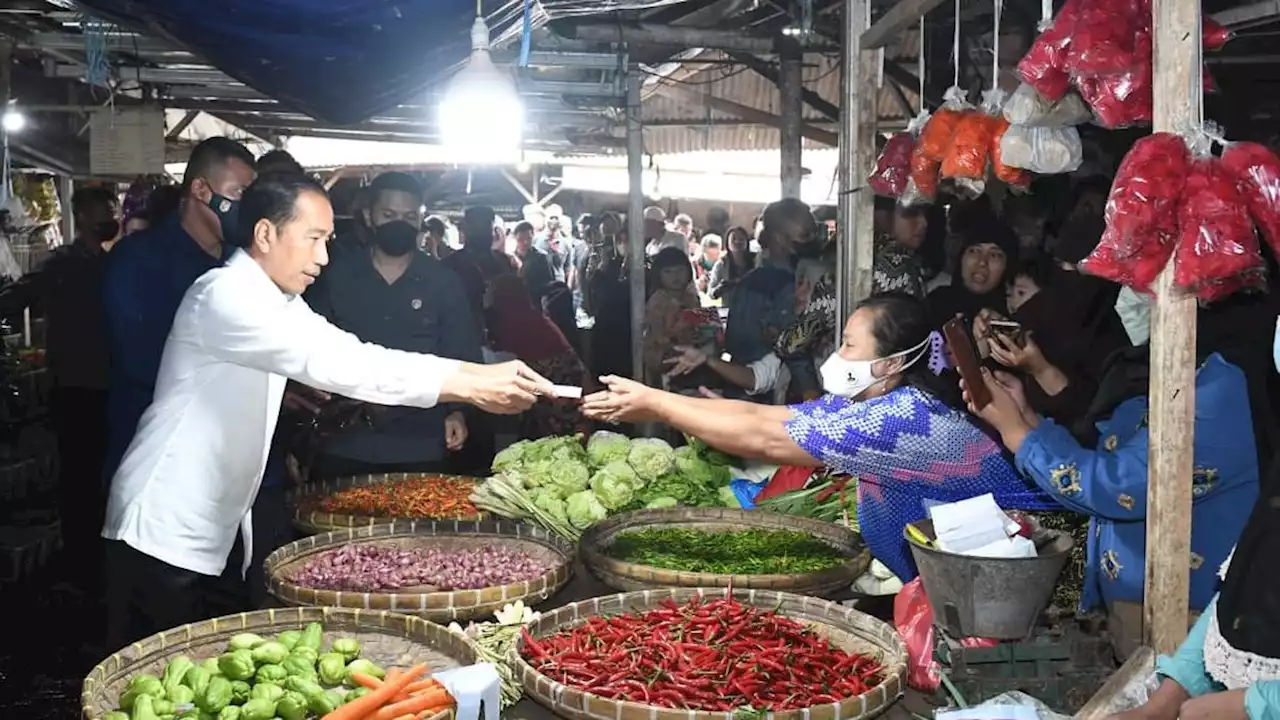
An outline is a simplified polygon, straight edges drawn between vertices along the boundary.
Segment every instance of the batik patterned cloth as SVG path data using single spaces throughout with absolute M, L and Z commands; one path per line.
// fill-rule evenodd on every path
M 1061 508 L 1050 496 L 1020 477 L 998 444 L 972 423 L 968 415 L 950 407 L 915 387 L 903 386 L 884 395 L 860 401 L 830 395 L 792 407 L 793 417 L 785 424 L 792 439 L 809 454 L 836 471 L 858 477 L 858 518 L 863 536 L 872 554 L 906 583 L 918 575 L 903 535 L 905 525 L 927 518 L 927 507 L 992 493 L 998 505 L 1005 509 L 1044 510 Z

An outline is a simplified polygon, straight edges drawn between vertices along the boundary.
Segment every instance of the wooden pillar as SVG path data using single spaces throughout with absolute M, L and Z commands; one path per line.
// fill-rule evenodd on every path
M 642 156 L 643 152 L 643 138 L 642 133 L 641 72 L 636 68 L 629 68 L 626 81 L 626 128 L 629 187 L 627 222 L 628 248 L 628 272 L 631 306 L 630 311 L 633 376 L 637 381 L 644 382 L 643 361 L 643 324 L 645 305 L 645 244 L 643 219 L 644 201 Z
M 838 274 L 837 299 L 840 324 L 845 321 L 856 303 L 870 294 L 874 235 L 873 215 L 874 197 L 864 180 L 874 161 L 878 93 L 876 83 L 878 53 L 874 50 L 862 50 L 861 38 L 868 25 L 868 0 L 845 0 L 842 4 L 842 38 L 840 143 L 837 257 Z
M 1195 392 L 1196 303 L 1192 297 L 1179 295 L 1172 287 L 1172 263 L 1168 265 L 1157 280 L 1151 320 L 1149 414 L 1149 460 L 1144 633 L 1147 642 L 1157 653 L 1172 653 L 1186 636 L 1188 616 Z M 1154 130 L 1185 133 L 1199 126 L 1202 74 L 1200 31 L 1201 9 L 1199 0 L 1156 0 L 1152 3 L 1154 52 Z
M 780 130 L 781 196 L 799 198 L 801 194 L 802 166 L 803 84 L 803 54 L 798 44 L 793 39 L 783 38 L 781 48 L 780 71 L 778 84 L 780 97 L 780 113 L 782 121 Z

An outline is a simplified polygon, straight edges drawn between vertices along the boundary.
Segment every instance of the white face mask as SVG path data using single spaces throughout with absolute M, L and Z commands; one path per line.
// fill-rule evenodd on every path
M 1128 287 L 1124 287 L 1120 292 L 1115 305 L 1115 309 L 1133 346 L 1137 347 L 1147 343 L 1150 335 L 1151 298 L 1138 293 Z
M 824 391 L 830 394 L 852 399 L 871 387 L 895 374 L 903 372 L 925 355 L 928 349 L 929 340 L 927 337 L 923 342 L 909 349 L 876 360 L 847 360 L 837 352 L 832 354 L 821 366 L 820 371 Z M 873 375 L 873 364 L 881 361 L 912 354 L 917 353 L 899 368 L 888 375 L 878 378 Z

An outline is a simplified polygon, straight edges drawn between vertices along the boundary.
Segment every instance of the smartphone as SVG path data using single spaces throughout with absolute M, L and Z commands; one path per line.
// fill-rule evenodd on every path
M 981 410 L 992 400 L 981 373 L 981 367 L 970 330 L 963 318 L 957 316 L 943 325 L 943 333 L 953 360 L 962 379 L 964 380 L 975 409 Z
M 1005 320 L 990 320 L 988 324 L 992 332 L 1000 334 L 1010 339 L 1019 346 L 1023 345 L 1024 333 L 1022 326 L 1017 322 Z

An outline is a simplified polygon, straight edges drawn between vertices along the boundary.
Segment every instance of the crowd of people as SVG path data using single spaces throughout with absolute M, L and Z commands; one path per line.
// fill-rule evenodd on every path
M 417 471 L 485 474 L 500 435 L 535 437 L 641 422 L 695 436 L 728 453 L 785 467 L 773 481 L 803 487 L 810 472 L 856 477 L 859 527 L 874 556 L 904 582 L 917 576 L 902 530 L 936 504 L 992 493 L 1002 507 L 1028 512 L 1075 535 L 1080 551 L 1067 595 L 1083 610 L 1106 612 L 1122 655 L 1137 646 L 1145 568 L 1150 298 L 1077 271 L 1104 231 L 1105 180 L 1080 180 L 1057 212 L 1027 197 L 965 201 L 923 209 L 877 204 L 873 292 L 846 318 L 837 318 L 834 229 L 797 198 L 770 203 L 749 229 L 714 209 L 704 223 L 652 206 L 643 212 L 644 267 L 632 267 L 625 217 L 610 210 L 569 221 L 559 207 L 532 205 L 510 225 L 488 207 L 470 207 L 454 221 L 422 214 L 423 187 L 411 174 L 383 173 L 361 190 L 349 223 L 336 227 L 326 192 L 285 152 L 255 158 L 237 141 L 213 137 L 193 150 L 182 184 L 161 189 L 126 218 L 113 191 L 87 187 L 73 198 L 76 239 L 2 299 L 41 303 L 48 320 L 48 363 L 54 379 L 53 414 L 62 449 L 67 542 L 76 557 L 108 557 L 104 572 L 115 644 L 186 621 L 262 604 L 262 558 L 290 538 L 284 489 L 309 478 Z M 1193 648 L 1167 673 L 1177 687 L 1156 699 L 1171 704 L 1200 692 L 1195 669 L 1244 643 L 1238 627 L 1217 631 L 1219 614 L 1243 622 L 1280 606 L 1218 596 L 1218 574 L 1244 532 L 1251 563 L 1270 542 L 1259 515 L 1245 528 L 1276 447 L 1274 310 L 1268 296 L 1243 296 L 1201 310 L 1197 370 L 1189 612 L 1203 612 Z M 949 363 L 940 328 L 958 316 L 969 326 L 992 402 L 979 409 Z M 642 374 L 633 374 L 631 277 L 644 275 Z M 553 383 L 587 388 L 582 405 L 535 397 Z M 173 471 L 172 488 L 152 482 Z

